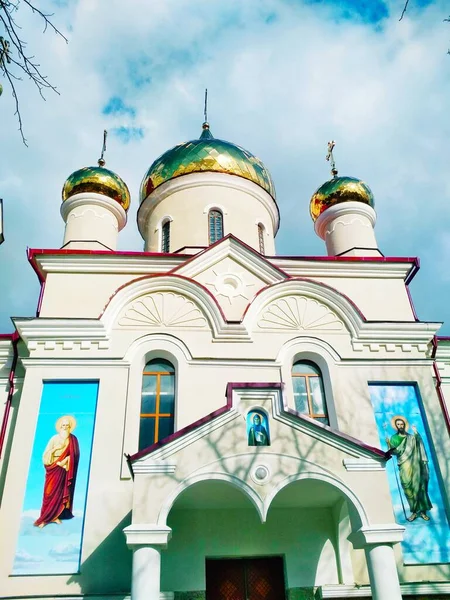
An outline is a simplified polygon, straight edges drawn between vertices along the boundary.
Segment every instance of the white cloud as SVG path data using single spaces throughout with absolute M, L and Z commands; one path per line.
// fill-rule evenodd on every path
M 48 553 L 50 557 L 56 560 L 65 562 L 67 561 L 71 562 L 78 559 L 80 552 L 80 547 L 72 543 L 67 544 L 59 544 L 50 549 Z
M 35 555 L 32 555 L 27 552 L 23 550 L 19 549 L 15 555 L 15 562 L 18 566 L 22 567 L 26 564 L 36 564 L 44 561 L 43 557 Z
M 6 88 L 1 99 L 2 115 L 11 115 L 2 126 L 3 157 L 0 166 L 0 189 L 5 205 L 5 242 L 0 248 L 0 273 L 3 285 L 0 330 L 12 330 L 7 317 L 34 315 L 38 297 L 37 280 L 25 258 L 25 247 L 60 247 L 64 227 L 59 212 L 61 187 L 66 177 L 78 167 L 94 163 L 99 153 L 103 128 L 135 127 L 143 130 L 144 138 L 123 143 L 111 134 L 106 161 L 127 181 L 134 197 L 127 226 L 120 236 L 120 249 L 143 249 L 135 220 L 140 180 L 153 159 L 176 143 L 200 135 L 203 87 L 209 86 L 211 128 L 215 135 L 238 143 L 261 157 L 271 170 L 277 189 L 282 223 L 276 246 L 280 254 L 325 254 L 324 243 L 315 236 L 308 210 L 309 196 L 329 176 L 324 157 L 328 139 L 337 139 L 336 156 L 339 172 L 364 178 L 374 190 L 378 215 L 377 238 L 384 255 L 421 256 L 423 267 L 412 287 L 420 319 L 443 320 L 448 314 L 446 297 L 450 294 L 448 226 L 450 213 L 446 128 L 450 83 L 446 75 L 450 62 L 446 53 L 450 37 L 450 26 L 442 21 L 447 14 L 444 2 L 437 2 L 398 23 L 399 2 L 391 3 L 392 15 L 377 26 L 336 18 L 337 6 L 275 0 L 197 4 L 188 1 L 146 0 L 78 0 L 52 10 L 56 24 L 71 28 L 69 45 L 47 32 L 44 38 L 34 16 L 24 19 L 24 28 L 44 70 L 61 91 L 61 96 L 48 94 L 44 104 L 27 82 L 19 87 L 29 149 L 24 148 L 17 133 L 12 101 Z M 103 116 L 102 111 L 112 96 L 120 98 L 137 112 Z

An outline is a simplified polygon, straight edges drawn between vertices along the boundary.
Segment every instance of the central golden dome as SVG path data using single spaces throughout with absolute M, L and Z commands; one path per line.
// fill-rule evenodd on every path
M 261 187 L 275 199 L 275 190 L 273 182 L 269 173 L 262 161 L 246 150 L 232 143 L 214 138 L 210 132 L 208 123 L 204 123 L 201 138 L 180 144 L 169 150 L 156 159 L 148 170 L 141 184 L 140 198 L 142 203 L 158 186 L 174 178 L 194 172 L 216 172 L 234 175 L 250 180 Z

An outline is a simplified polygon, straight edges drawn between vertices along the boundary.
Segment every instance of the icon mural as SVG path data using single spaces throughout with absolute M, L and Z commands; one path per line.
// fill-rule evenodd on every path
M 413 521 L 419 516 L 426 521 L 431 520 L 427 513 L 432 507 L 431 501 L 428 494 L 429 477 L 428 458 L 423 441 L 416 427 L 412 425 L 412 434 L 407 432 L 409 425 L 407 419 L 403 416 L 399 415 L 390 420 L 396 431 L 395 435 L 386 438 L 389 453 L 396 456 L 400 482 L 409 506 L 410 515 L 406 517 L 409 522 Z
M 12 573 L 18 575 L 72 574 L 79 571 L 85 510 L 98 389 L 98 382 L 83 381 L 79 382 L 45 382 L 44 384 L 25 493 L 19 535 Z
M 267 417 L 262 411 L 250 411 L 247 416 L 247 430 L 248 446 L 270 446 L 270 442 L 269 429 Z
M 440 484 L 440 480 L 421 408 L 421 401 L 417 387 L 412 384 L 370 384 L 369 388 L 377 425 L 381 446 L 392 459 L 387 462 L 386 468 L 396 522 L 406 527 L 402 547 L 405 564 L 429 564 L 450 562 L 450 537 L 448 533 L 449 524 Z
M 63 416 L 57 420 L 56 425 L 57 434 L 50 438 L 43 455 L 43 461 L 45 472 L 43 499 L 40 515 L 33 525 L 41 528 L 50 523 L 61 524 L 61 520 L 74 518 L 72 511 L 77 470 L 80 454 L 78 440 L 72 433 L 76 425 L 76 419 L 72 416 Z

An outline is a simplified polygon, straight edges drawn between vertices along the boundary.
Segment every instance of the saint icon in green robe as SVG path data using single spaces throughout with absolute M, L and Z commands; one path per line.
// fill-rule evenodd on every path
M 413 434 L 407 433 L 409 426 L 407 419 L 402 416 L 395 416 L 391 421 L 397 432 L 390 437 L 385 437 L 389 448 L 388 455 L 396 455 L 401 485 L 409 505 L 411 514 L 406 519 L 413 522 L 419 515 L 425 522 L 431 520 L 427 513 L 432 507 L 428 492 L 429 476 L 428 459 L 423 441 L 415 426 L 411 427 Z
M 268 431 L 267 418 L 262 413 L 256 412 L 251 412 L 247 415 L 248 441 L 248 446 L 270 446 L 270 440 Z

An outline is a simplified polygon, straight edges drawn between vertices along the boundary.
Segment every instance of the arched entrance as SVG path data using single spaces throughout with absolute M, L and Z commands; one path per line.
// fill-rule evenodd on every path
M 401 600 L 401 595 L 392 545 L 401 540 L 403 528 L 394 524 L 371 525 L 359 500 L 345 484 L 322 469 L 303 462 L 298 472 L 283 478 L 278 477 L 259 484 L 250 476 L 247 481 L 225 472 L 203 471 L 182 481 L 165 500 L 160 509 L 158 522 L 153 524 L 134 523 L 125 530 L 128 544 L 134 551 L 133 566 L 132 600 L 160 600 L 161 593 L 169 600 L 205 599 L 210 600 L 280 600 L 286 598 L 307 597 L 319 586 L 354 585 L 355 577 L 351 559 L 352 548 L 364 549 L 366 558 L 373 600 Z M 365 569 L 364 555 L 358 553 L 358 560 Z
M 266 495 L 269 504 L 265 523 L 255 504 L 255 499 L 245 492 L 244 482 L 235 485 L 229 481 L 212 478 L 194 483 L 182 491 L 173 501 L 165 523 L 172 531 L 172 538 L 166 551 L 162 554 L 161 575 L 161 590 L 174 593 L 177 599 L 186 595 L 214 600 L 277 600 L 280 587 L 293 593 L 310 590 L 320 585 L 344 583 L 344 575 L 351 571 L 350 556 L 350 545 L 346 538 L 350 532 L 348 499 L 341 490 L 325 481 L 297 476 L 297 479 L 289 478 Z M 359 513 L 352 505 L 351 510 L 360 525 Z

